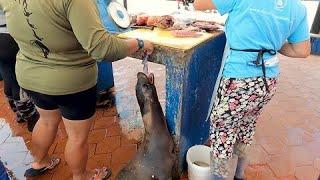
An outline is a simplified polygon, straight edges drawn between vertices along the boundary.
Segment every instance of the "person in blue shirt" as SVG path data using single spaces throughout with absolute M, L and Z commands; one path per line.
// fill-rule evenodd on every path
M 279 65 L 277 54 L 278 53 L 291 57 L 304 58 L 310 54 L 310 41 L 306 9 L 299 0 L 266 0 L 262 1 L 250 0 L 196 0 L 194 4 L 195 9 L 200 10 L 217 9 L 220 14 L 228 14 L 228 18 L 225 26 L 225 30 L 228 46 L 230 50 L 224 65 L 222 76 L 210 117 L 211 123 L 210 138 L 212 150 L 211 155 L 211 170 L 214 179 L 225 179 L 228 175 L 231 169 L 231 159 L 233 154 L 238 155 L 238 162 L 236 172 L 234 179 L 243 179 L 244 173 L 244 166 L 246 162 L 246 150 L 248 146 L 252 144 L 254 134 L 257 120 L 263 108 L 271 99 L 274 95 L 276 90 L 279 73 Z

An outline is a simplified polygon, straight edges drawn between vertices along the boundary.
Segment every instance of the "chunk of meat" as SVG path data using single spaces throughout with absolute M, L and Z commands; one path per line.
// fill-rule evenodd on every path
M 160 28 L 165 29 L 172 27 L 174 23 L 174 20 L 172 16 L 166 15 L 164 16 L 159 17 L 157 22 L 156 25 L 156 26 Z
M 148 19 L 146 25 L 149 26 L 156 26 L 156 25 L 158 22 L 160 17 L 158 16 L 152 16 L 148 17 Z
M 209 31 L 213 31 L 219 29 L 219 27 L 213 22 L 212 22 L 199 21 L 192 24 L 194 25 L 192 26 L 197 27 L 203 30 Z
M 185 23 L 179 22 L 175 22 L 171 28 L 170 30 L 179 30 L 187 28 L 187 25 Z
M 136 25 L 141 26 L 145 26 L 147 23 L 149 17 L 146 15 L 138 15 L 136 21 Z

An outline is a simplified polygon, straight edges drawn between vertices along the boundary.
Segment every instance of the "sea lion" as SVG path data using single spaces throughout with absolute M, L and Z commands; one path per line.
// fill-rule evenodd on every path
M 177 159 L 174 152 L 174 145 L 173 140 L 168 130 L 164 114 L 159 101 L 154 83 L 154 77 L 153 73 L 148 76 L 141 72 L 137 74 L 138 80 L 136 86 L 136 94 L 145 128 L 145 133 L 144 138 L 135 156 L 128 165 L 124 167 L 116 177 L 117 180 L 148 180 L 152 179 L 163 180 L 168 180 L 175 179 L 177 175 L 176 171 Z

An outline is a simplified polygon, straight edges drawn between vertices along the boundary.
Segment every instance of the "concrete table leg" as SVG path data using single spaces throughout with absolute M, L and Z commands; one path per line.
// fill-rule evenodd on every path
M 225 35 L 221 34 L 215 38 L 201 45 L 195 49 L 189 59 L 182 64 L 176 63 L 176 61 L 171 59 L 165 63 L 167 71 L 166 88 L 166 116 L 169 129 L 173 135 L 176 145 L 179 161 L 179 170 L 181 172 L 185 164 L 185 156 L 188 149 L 195 144 L 202 144 L 207 140 L 209 133 L 209 121 L 207 121 L 208 110 L 210 105 L 211 98 L 220 69 L 226 40 Z

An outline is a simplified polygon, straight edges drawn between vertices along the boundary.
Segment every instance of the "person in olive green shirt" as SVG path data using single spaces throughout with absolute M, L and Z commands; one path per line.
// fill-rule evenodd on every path
M 65 158 L 73 174 L 73 179 L 87 179 L 93 177 L 97 179 L 110 176 L 110 171 L 104 169 L 94 176 L 92 171 L 87 171 L 86 166 L 88 155 L 88 135 L 95 109 L 96 86 L 97 80 L 97 61 L 105 59 L 114 61 L 124 58 L 140 49 L 144 49 L 150 54 L 154 49 L 150 42 L 133 39 L 127 40 L 122 40 L 108 34 L 101 23 L 97 9 L 93 0 L 0 0 L 0 8 L 5 12 L 8 30 L 19 45 L 20 50 L 17 56 L 16 74 L 19 85 L 25 90 L 34 101 L 40 114 L 40 118 L 33 132 L 32 139 L 32 151 L 35 159 L 31 168 L 26 171 L 25 176 L 30 177 L 40 175 L 53 168 L 59 163 L 60 159 L 49 157 L 48 151 L 56 136 L 58 126 L 62 119 L 68 135 L 68 139 L 65 150 Z

